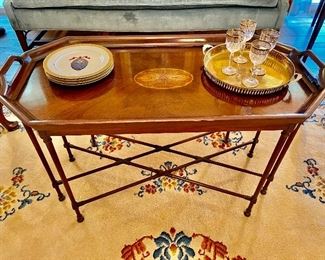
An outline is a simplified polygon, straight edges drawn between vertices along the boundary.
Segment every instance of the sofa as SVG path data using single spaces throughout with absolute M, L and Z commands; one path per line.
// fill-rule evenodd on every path
M 11 24 L 15 31 L 24 50 L 33 46 L 26 43 L 26 31 L 46 31 L 53 30 L 76 31 L 116 32 L 131 33 L 146 33 L 208 31 L 218 30 L 233 27 L 238 27 L 240 20 L 244 18 L 250 18 L 256 20 L 259 28 L 280 28 L 288 9 L 288 0 L 98 0 L 92 1 L 84 0 L 4 0 L 4 8 Z

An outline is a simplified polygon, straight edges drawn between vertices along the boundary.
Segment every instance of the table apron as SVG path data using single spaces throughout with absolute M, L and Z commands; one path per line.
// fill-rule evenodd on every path
M 72 125 L 61 124 L 54 125 L 48 124 L 44 125 L 38 124 L 30 124 L 30 127 L 39 132 L 40 134 L 43 133 L 49 136 L 76 135 L 99 134 L 134 134 L 157 133 L 175 133 L 198 132 L 238 131 L 246 131 L 269 130 L 275 131 L 276 130 L 284 130 L 291 126 L 303 123 L 304 119 L 293 119 L 275 120 L 269 119 L 271 120 L 262 120 L 246 121 L 238 120 L 238 122 L 234 121 L 206 122 L 199 121 L 195 122 L 190 121 L 178 122 L 140 122 L 128 123 L 106 124 L 80 124 Z

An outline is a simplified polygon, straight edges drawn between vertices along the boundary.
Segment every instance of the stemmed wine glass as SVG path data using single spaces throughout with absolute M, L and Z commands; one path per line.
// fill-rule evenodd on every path
M 235 67 L 231 66 L 231 62 L 233 54 L 234 53 L 239 50 L 240 50 L 244 34 L 241 30 L 236 28 L 237 29 L 231 29 L 227 30 L 226 35 L 226 39 L 225 41 L 227 50 L 230 52 L 228 64 L 228 66 L 222 68 L 222 72 L 227 75 L 233 75 L 237 73 L 237 69 Z
M 251 40 L 254 34 L 256 27 L 257 23 L 254 20 L 250 19 L 242 19 L 240 23 L 240 28 L 244 33 L 244 37 L 240 51 L 240 55 L 234 58 L 234 61 L 239 64 L 242 64 L 247 63 L 247 59 L 243 56 L 243 50 L 245 49 L 246 43 L 247 41 Z
M 277 42 L 280 35 L 280 34 L 277 30 L 266 28 L 268 29 L 263 29 L 261 32 L 260 37 L 259 39 L 270 43 L 271 45 L 271 47 L 270 52 L 274 48 Z M 262 76 L 266 73 L 264 69 L 260 66 L 256 66 L 254 74 L 258 76 Z
M 264 41 L 257 39 L 252 42 L 249 54 L 249 57 L 253 65 L 252 71 L 250 76 L 249 77 L 245 77 L 242 81 L 243 85 L 249 88 L 254 88 L 258 86 L 259 82 L 255 77 L 255 72 L 256 66 L 262 64 L 266 59 L 271 48 L 271 44 L 265 41 Z

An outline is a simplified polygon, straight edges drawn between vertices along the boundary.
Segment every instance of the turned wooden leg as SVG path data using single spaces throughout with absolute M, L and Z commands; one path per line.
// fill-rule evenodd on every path
M 229 137 L 230 135 L 230 131 L 227 131 L 225 136 L 224 143 L 228 144 L 230 141 Z
M 253 206 L 254 206 L 257 201 L 258 196 L 271 172 L 274 168 L 274 166 L 280 163 L 284 155 L 281 151 L 283 150 L 286 144 L 288 138 L 292 132 L 293 130 L 293 126 L 291 129 L 291 127 L 287 129 L 282 131 L 281 135 L 275 147 L 266 167 L 254 193 L 250 200 L 249 206 L 247 208 L 244 212 L 244 215 L 248 217 L 251 215 L 251 211 Z
M 0 102 L 0 123 L 9 131 L 13 131 L 19 128 L 19 126 L 17 121 L 13 121 L 13 122 L 7 120 L 4 115 L 3 112 L 2 107 L 3 109 L 3 105 Z
M 72 153 L 68 142 L 66 136 L 62 136 L 63 142 L 64 142 L 64 146 L 66 149 L 68 153 L 70 163 L 71 162 L 75 161 L 75 159 Z
M 261 194 L 265 195 L 267 192 L 268 187 L 271 182 L 273 181 L 274 177 L 275 174 L 279 166 L 287 151 L 296 134 L 299 129 L 300 125 L 298 125 L 295 129 L 289 136 L 279 156 L 277 161 L 272 169 L 272 170 L 268 177 L 266 182 L 263 187 L 261 191 Z
M 97 147 L 96 137 L 93 135 L 91 135 L 91 143 L 92 147 Z
M 49 136 L 45 134 L 44 133 L 41 137 L 46 145 L 49 152 L 57 170 L 59 174 L 63 184 L 66 190 L 68 195 L 71 202 L 72 207 L 74 210 L 77 216 L 77 220 L 78 222 L 82 222 L 84 221 L 84 217 L 81 213 L 79 209 L 79 205 L 75 199 L 74 195 L 68 181 L 65 173 L 61 164 L 58 156 L 52 142 L 52 138 Z
M 56 191 L 57 192 L 59 201 L 63 201 L 65 198 L 59 187 L 58 181 L 55 178 L 53 174 L 41 148 L 33 131 L 31 128 L 25 125 L 24 126 L 36 150 L 47 173 L 51 181 L 52 185 L 52 186 Z
M 254 157 L 253 156 L 254 150 L 256 145 L 259 141 L 259 136 L 261 132 L 262 131 L 257 131 L 255 137 L 254 136 L 253 142 L 250 149 L 249 153 L 246 155 L 250 158 Z

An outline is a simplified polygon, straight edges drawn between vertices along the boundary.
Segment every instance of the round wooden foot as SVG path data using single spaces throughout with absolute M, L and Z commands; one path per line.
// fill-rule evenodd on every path
M 78 223 L 80 223 L 84 221 L 84 219 L 83 215 L 79 214 L 78 213 L 77 218 Z
M 246 155 L 250 158 L 253 158 L 253 153 L 249 153 Z
M 262 189 L 260 193 L 263 195 L 266 195 L 267 191 L 267 189 Z
M 246 209 L 244 212 L 244 214 L 246 217 L 250 217 L 251 213 L 251 211 Z
M 65 197 L 62 193 L 58 195 L 59 202 L 60 201 L 64 201 L 65 199 Z

